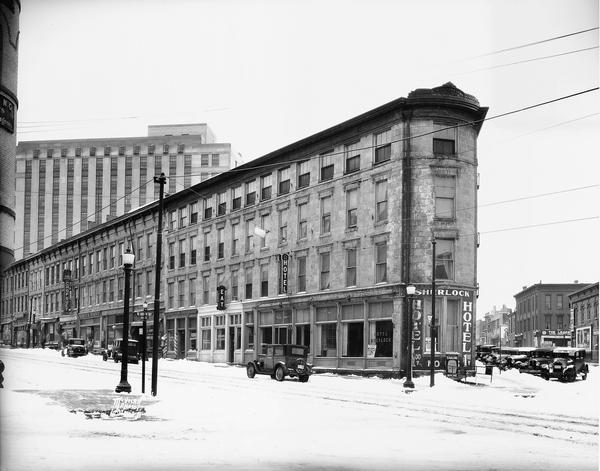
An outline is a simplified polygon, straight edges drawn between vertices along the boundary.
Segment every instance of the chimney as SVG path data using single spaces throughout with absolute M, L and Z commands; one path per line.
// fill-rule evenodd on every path
M 528 286 L 523 286 L 522 288 L 523 292 L 527 287 Z
M 574 280 L 574 283 L 577 284 L 580 282 L 578 280 Z

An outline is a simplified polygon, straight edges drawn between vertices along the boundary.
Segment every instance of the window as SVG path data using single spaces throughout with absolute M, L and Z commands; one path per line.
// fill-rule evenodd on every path
M 125 154 L 125 146 L 119 146 L 118 153 L 119 156 L 124 156 Z
M 139 155 L 140 153 L 140 146 L 138 145 L 134 145 L 133 148 L 133 154 L 135 155 Z
M 261 225 L 260 227 L 265 231 L 265 235 L 264 237 L 260 237 L 260 247 L 264 249 L 267 245 L 266 243 L 269 232 L 268 224 L 269 220 L 269 215 L 262 215 L 261 218 Z
M 288 194 L 290 191 L 290 169 L 291 168 L 287 167 L 278 171 L 278 195 Z
M 108 280 L 108 288 L 109 298 L 109 302 L 113 302 L 114 300 L 114 278 L 113 280 L 112 278 Z
M 169 269 L 174 269 L 175 267 L 175 242 L 169 242 L 168 247 L 169 265 Z
M 455 200 L 456 180 L 456 176 L 434 176 L 435 196 L 435 216 L 438 218 L 451 219 L 455 219 Z
M 153 284 L 153 280 L 154 272 L 150 270 L 146 272 L 146 295 L 149 296 L 153 293 L 153 288 L 152 290 Z
M 375 183 L 375 187 L 376 203 L 376 222 L 386 221 L 388 218 L 388 205 L 387 184 L 387 180 L 383 180 Z
M 238 281 L 239 274 L 238 270 L 235 270 L 231 272 L 231 296 L 232 300 L 237 300 L 239 295 L 238 292 L 238 285 L 239 279 Z
M 218 203 L 217 210 L 217 216 L 222 216 L 226 214 L 227 198 L 227 193 L 228 192 L 224 191 L 217 195 L 217 200 L 218 198 L 217 205 Z
M 196 248 L 197 240 L 197 236 L 193 235 L 194 236 L 190 236 L 190 265 L 196 265 L 197 261 L 197 246 Z
M 148 145 L 148 155 L 154 155 L 155 151 L 155 145 Z
M 232 209 L 233 211 L 237 210 L 241 208 L 241 193 L 242 189 L 241 186 L 236 186 L 232 191 Z
M 438 239 L 436 245 L 435 273 L 436 279 L 454 279 L 454 265 L 453 261 L 454 257 L 454 241 L 446 239 Z
M 190 224 L 196 224 L 198 220 L 198 202 L 194 202 L 190 204 Z
M 269 174 L 261 177 L 261 200 L 266 200 L 270 199 L 272 195 L 272 191 L 271 174 Z
M 184 144 L 178 144 L 177 149 L 177 153 L 179 154 L 183 154 L 184 152 Z
M 337 329 L 336 323 L 326 323 L 319 325 L 321 346 L 320 356 L 337 356 Z
M 252 285 L 253 280 L 252 267 L 247 267 L 245 270 L 245 299 L 252 299 Z
M 563 295 L 561 294 L 557 294 L 556 300 L 557 302 L 557 309 L 563 309 Z
M 211 219 L 212 217 L 212 197 L 208 197 L 203 200 L 204 204 L 204 219 Z
M 333 150 L 328 152 L 320 155 L 320 177 L 321 181 L 332 180 L 334 173 L 334 161 Z
M 357 252 L 356 248 L 346 249 L 346 286 L 356 286 L 357 282 Z
M 382 132 L 375 134 L 374 138 L 375 142 L 375 158 L 374 163 L 377 164 L 386 161 L 390 160 L 391 156 L 391 151 L 392 133 L 391 128 Z
M 95 157 L 97 152 L 97 151 L 96 147 L 90 147 L 90 155 L 91 157 Z
M 169 231 L 176 229 L 176 211 L 174 210 L 170 211 L 169 210 L 168 219 L 168 226 L 167 226 Z
M 207 154 L 201 154 L 201 165 L 202 167 L 206 167 L 209 166 L 209 155 Z
M 168 144 L 164 144 L 163 147 L 163 154 L 169 154 L 169 146 Z
M 254 248 L 254 220 L 252 219 L 247 221 L 246 222 L 246 248 L 245 246 L 246 253 L 250 253 L 253 252 Z
M 180 268 L 185 267 L 186 255 L 187 250 L 186 243 L 186 239 L 181 239 L 179 242 L 179 266 Z
M 331 231 L 331 206 L 332 196 L 327 196 L 322 198 L 321 199 L 321 234 L 329 234 Z
M 387 282 L 387 242 L 378 243 L 375 247 L 376 257 L 376 264 L 375 283 Z
M 109 146 L 105 147 L 104 148 L 104 156 L 110 156 L 111 154 L 111 147 Z
M 252 180 L 252 181 L 246 183 L 246 201 L 245 205 L 248 206 L 254 205 L 256 202 L 256 180 Z
M 220 227 L 217 231 L 218 252 L 218 259 L 223 259 L 224 257 L 224 229 Z
M 179 280 L 178 283 L 178 307 L 185 307 L 185 280 Z
M 562 330 L 564 327 L 564 316 L 562 315 L 558 315 L 557 318 L 557 328 L 558 330 Z
M 174 282 L 169 282 L 168 285 L 168 308 L 170 309 L 174 308 Z
M 283 209 L 279 211 L 279 244 L 287 243 L 287 223 L 288 209 Z
M 433 150 L 434 154 L 439 155 L 455 155 L 455 141 L 450 139 L 443 139 L 433 138 Z
M 358 171 L 360 168 L 360 163 L 359 142 L 354 142 L 356 143 L 349 144 L 345 146 L 345 173 L 350 173 Z
M 298 256 L 297 259 L 297 292 L 306 292 L 306 256 Z
M 138 236 L 137 241 L 137 259 L 140 261 L 144 260 L 144 247 L 143 236 Z M 104 269 L 108 268 L 107 267 L 107 250 L 105 247 L 104 251 L 103 262 Z
M 307 228 L 308 224 L 307 217 L 307 203 L 298 205 L 298 239 L 303 239 L 307 238 Z
M 551 296 L 550 294 L 546 294 L 545 297 L 545 308 L 547 309 L 551 309 Z
M 206 262 L 210 261 L 210 252 L 209 237 L 209 233 L 204 233 L 204 261 Z
M 545 315 L 545 329 L 551 329 L 552 321 L 551 323 L 552 316 L 550 315 Z
M 376 344 L 375 357 L 392 357 L 393 353 L 393 322 L 390 320 L 379 321 L 369 322 L 369 344 Z M 440 338 L 436 336 L 436 340 Z
M 232 245 L 231 249 L 232 255 L 238 255 L 239 237 L 239 223 L 235 223 L 237 224 L 232 224 L 231 228 L 232 240 Z
M 202 279 L 202 304 L 208 304 L 209 302 L 209 276 L 203 276 Z
M 358 199 L 358 189 L 353 189 L 346 192 L 346 200 L 347 216 L 346 220 L 347 224 L 346 228 L 355 228 L 357 225 Z
M 212 154 L 211 159 L 212 163 L 211 161 L 213 167 L 217 167 L 220 166 L 220 155 L 218 154 Z
M 261 296 L 264 297 L 268 297 L 268 264 L 263 264 L 265 265 L 261 265 L 260 269 L 261 277 Z
M 320 254 L 320 289 L 325 290 L 330 288 L 330 252 L 325 252 Z
M 310 184 L 310 166 L 309 168 L 310 161 L 306 159 L 306 161 L 298 163 L 297 166 L 298 182 L 298 186 L 297 184 L 298 189 L 308 187 Z
M 188 211 L 187 207 L 184 207 L 179 209 L 179 228 L 183 228 L 187 226 L 187 221 Z

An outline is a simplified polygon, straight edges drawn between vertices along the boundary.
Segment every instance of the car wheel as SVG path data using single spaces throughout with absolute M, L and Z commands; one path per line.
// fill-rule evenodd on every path
M 65 354 L 64 350 L 61 350 L 61 354 L 64 358 Z
M 285 373 L 282 366 L 278 366 L 275 372 L 275 379 L 280 382 L 284 380 L 285 377 Z
M 545 373 L 541 373 L 543 374 L 541 375 L 543 379 L 545 379 L 547 382 L 549 379 L 549 375 Z
M 586 380 L 587 378 L 587 373 L 583 373 L 582 376 L 582 380 Z
M 575 371 L 571 369 L 568 372 L 565 376 L 566 381 L 570 382 L 574 382 L 576 379 L 576 375 Z
M 118 363 L 118 358 L 116 357 L 114 357 L 114 362 L 117 363 Z
M 301 375 L 303 376 L 299 376 L 299 381 L 304 383 L 309 381 L 309 376 L 307 375 Z
M 256 374 L 256 370 L 253 364 L 249 363 L 251 364 L 248 364 L 246 369 L 248 378 L 254 378 Z

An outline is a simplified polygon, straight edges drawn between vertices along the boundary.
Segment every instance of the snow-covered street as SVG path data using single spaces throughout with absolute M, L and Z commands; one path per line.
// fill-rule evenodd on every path
M 129 365 L 129 379 L 133 392 L 129 397 L 140 398 L 146 413 L 138 420 L 107 418 L 86 419 L 84 413 L 70 413 L 74 409 L 110 409 L 120 377 L 120 364 L 105 362 L 97 355 L 69 359 L 52 350 L 1 350 L 0 357 L 6 366 L 1 396 L 1 470 L 142 469 L 152 470 L 205 469 L 396 469 L 527 470 L 598 469 L 598 367 L 592 365 L 587 381 L 565 384 L 511 371 L 477 378 L 478 385 L 463 385 L 436 375 L 436 386 L 429 389 L 429 377 L 416 378 L 414 393 L 406 393 L 400 380 L 314 374 L 305 385 L 291 379 L 279 383 L 264 375 L 248 380 L 244 368 L 195 362 L 159 360 L 158 396 L 141 395 L 141 365 Z M 146 393 L 150 390 L 151 362 L 146 363 Z

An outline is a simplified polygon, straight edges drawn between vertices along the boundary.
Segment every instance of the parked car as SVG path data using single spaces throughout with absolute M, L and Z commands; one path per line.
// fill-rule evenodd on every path
M 548 369 L 548 365 L 553 361 L 553 355 L 554 347 L 541 347 L 539 348 L 535 348 L 530 352 L 530 356 L 528 364 L 519 367 L 519 371 L 522 373 L 527 373 L 537 375 L 541 375 L 543 371 Z
M 65 350 L 66 352 L 66 356 L 71 357 L 75 357 L 87 355 L 88 351 L 85 345 L 85 340 L 80 338 L 70 338 L 65 349 L 61 351 L 62 356 L 65 356 Z
M 547 369 L 542 372 L 542 377 L 547 380 L 551 378 L 556 378 L 561 381 L 572 382 L 576 380 L 578 374 L 581 374 L 583 380 L 586 380 L 589 369 L 585 361 L 585 349 L 580 349 L 568 347 L 555 348 L 553 353 L 554 359 L 549 364 Z
M 254 378 L 256 374 L 267 374 L 278 381 L 283 381 L 286 376 L 298 378 L 300 382 L 307 382 L 312 372 L 312 366 L 307 361 L 308 351 L 308 347 L 301 345 L 267 344 L 263 345 L 265 353 L 259 354 L 257 359 L 249 362 L 247 365 L 247 377 Z
M 103 360 L 106 361 L 111 357 L 115 363 L 121 361 L 123 356 L 122 349 L 122 339 L 115 339 L 113 345 L 109 345 L 108 349 L 104 350 L 102 354 Z M 138 351 L 138 344 L 137 340 L 128 339 L 128 363 L 138 364 L 140 357 Z
M 477 345 L 476 348 L 476 359 L 482 361 L 495 350 L 497 351 L 498 347 L 492 344 L 485 344 L 483 345 Z
M 532 354 L 536 349 L 533 347 L 517 347 L 511 352 L 506 352 L 509 353 L 505 356 L 502 356 L 501 365 L 504 369 L 515 368 L 519 369 L 528 366 Z

